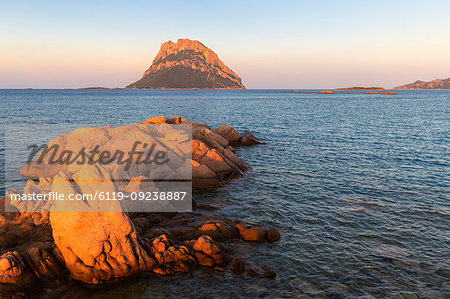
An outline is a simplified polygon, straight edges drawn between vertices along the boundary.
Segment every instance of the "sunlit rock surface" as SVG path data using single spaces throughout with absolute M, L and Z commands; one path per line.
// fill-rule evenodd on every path
M 396 89 L 450 89 L 450 78 L 446 78 L 448 79 L 436 79 L 428 82 L 424 81 L 418 80 L 413 83 L 403 85 L 393 88 Z
M 188 88 L 211 89 L 245 89 L 239 77 L 218 58 L 218 55 L 198 41 L 186 39 L 179 39 L 176 43 L 169 41 L 162 44 L 158 53 L 149 69 L 147 69 L 141 79 L 134 83 L 130 84 L 127 88 L 134 89 L 148 88 L 155 89 Z
M 0 219 L 0 229 L 7 233 L 0 234 L 0 294 L 4 288 L 47 286 L 51 287 L 74 279 L 91 284 L 95 284 L 145 271 L 152 271 L 159 274 L 171 274 L 177 272 L 186 272 L 197 266 L 214 267 L 215 271 L 225 271 L 224 267 L 230 260 L 229 252 L 223 249 L 219 241 L 238 239 L 256 242 L 275 241 L 280 238 L 276 229 L 214 214 L 204 214 L 200 211 L 213 211 L 217 207 L 193 204 L 194 213 L 149 213 L 141 212 L 125 213 L 117 201 L 110 201 L 108 208 L 113 212 L 104 212 L 104 203 L 82 201 L 76 205 L 76 212 L 61 212 L 71 208 L 71 202 L 61 201 L 50 206 L 45 201 L 16 203 L 17 212 L 4 213 L 4 203 L 14 194 L 57 192 L 63 194 L 87 194 L 95 192 L 137 192 L 145 189 L 146 181 L 152 174 L 162 178 L 170 177 L 188 169 L 192 177 L 192 186 L 199 189 L 220 188 L 229 181 L 240 177 L 251 168 L 236 155 L 233 146 L 260 144 L 259 140 L 251 134 L 241 135 L 233 128 L 223 125 L 220 130 L 212 131 L 207 125 L 190 122 L 181 117 L 153 117 L 143 123 L 120 127 L 83 128 L 53 139 L 49 144 L 59 144 L 62 150 L 78 151 L 99 145 L 103 149 L 129 149 L 130 141 L 136 139 L 163 144 L 176 152 L 164 170 L 145 167 L 130 167 L 132 176 L 127 176 L 127 180 L 115 180 L 124 175 L 125 170 L 117 165 L 54 165 L 30 163 L 21 169 L 21 174 L 39 179 L 28 181 L 23 191 L 11 190 L 7 192 L 7 198 L 2 200 L 2 211 Z M 171 124 L 189 125 L 192 129 L 192 141 L 182 133 L 170 129 Z M 264 272 L 249 270 L 261 277 L 273 277 Z M 245 268 L 243 261 L 238 268 Z M 26 212 L 34 209 L 42 212 Z M 157 129 L 151 124 L 158 124 Z

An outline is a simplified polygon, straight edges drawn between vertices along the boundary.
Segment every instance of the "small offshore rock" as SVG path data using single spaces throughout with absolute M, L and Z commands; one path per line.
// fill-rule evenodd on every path
M 251 134 L 249 133 L 248 133 L 246 134 L 240 138 L 240 144 L 244 146 L 249 146 L 259 144 L 267 144 L 261 141 L 257 138 Z
M 239 257 L 235 257 L 232 262 L 230 267 L 232 271 L 232 272 L 237 274 L 239 273 L 243 273 L 245 270 L 245 262 Z
M 270 227 L 266 232 L 266 236 L 268 241 L 270 242 L 274 242 L 279 240 L 280 238 L 280 234 L 278 230 L 273 227 Z
M 249 275 L 256 276 L 262 278 L 267 278 L 272 279 L 276 278 L 276 272 L 269 268 L 268 266 L 264 265 L 257 264 L 253 264 L 248 267 L 247 268 L 247 272 Z

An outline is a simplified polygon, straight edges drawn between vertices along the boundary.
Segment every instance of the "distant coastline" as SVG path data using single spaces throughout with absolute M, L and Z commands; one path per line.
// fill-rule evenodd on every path
M 436 79 L 428 82 L 424 81 L 418 80 L 413 83 L 408 84 L 395 87 L 392 89 L 413 90 L 417 90 L 415 89 L 424 90 L 449 90 L 450 88 L 450 78 L 446 78 L 448 79 Z
M 225 88 L 138 88 L 140 89 L 121 87 L 75 87 L 73 88 L 0 88 L 0 90 L 237 90 L 239 89 Z M 382 92 L 392 90 L 419 90 L 450 90 L 450 88 L 397 88 L 399 87 L 385 89 L 381 87 L 379 88 L 374 88 L 368 87 L 366 88 L 353 87 L 349 88 L 345 88 L 327 89 L 330 91 L 378 91 Z M 326 89 L 314 88 L 302 88 L 298 89 L 280 88 L 250 88 L 247 90 L 286 90 L 292 92 L 309 93 L 313 93 Z M 317 90 L 319 91 L 312 91 Z
M 110 90 L 125 89 L 123 88 L 116 87 L 116 88 L 101 87 L 86 87 L 82 88 L 76 88 L 79 90 Z M 71 88 L 66 88 L 69 89 Z

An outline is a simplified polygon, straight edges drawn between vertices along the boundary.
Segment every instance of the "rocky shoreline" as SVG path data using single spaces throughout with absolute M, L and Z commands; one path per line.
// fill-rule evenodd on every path
M 240 77 L 224 64 L 219 58 L 217 54 L 197 40 L 183 39 L 178 39 L 177 42 L 168 41 L 162 44 L 158 53 L 153 61 L 151 66 L 146 70 L 141 79 L 127 86 L 126 89 L 245 89 Z
M 192 212 L 165 212 L 157 213 L 135 212 L 89 212 L 5 212 L 4 204 L 7 199 L 3 199 L 0 220 L 0 295 L 36 293 L 36 289 L 53 288 L 59 285 L 65 285 L 75 280 L 88 284 L 97 284 L 147 271 L 166 276 L 178 272 L 187 272 L 198 267 L 210 267 L 215 272 L 232 271 L 236 273 L 244 273 L 263 278 L 275 278 L 276 273 L 264 265 L 247 263 L 226 246 L 229 240 L 241 240 L 251 242 L 275 242 L 281 238 L 276 228 L 228 217 L 222 217 L 215 213 L 216 207 L 196 203 L 194 195 Z M 243 135 L 225 124 L 211 131 L 208 125 L 189 122 L 181 117 L 153 117 L 138 125 L 130 125 L 126 130 L 140 130 L 148 124 L 192 124 L 192 180 L 192 187 L 199 190 L 223 187 L 228 182 L 243 176 L 251 168 L 235 154 L 235 146 L 250 146 L 263 143 L 251 134 Z M 29 180 L 22 193 L 41 192 L 61 188 L 77 190 L 83 192 L 97 185 L 53 182 L 42 172 L 38 181 Z M 139 185 L 134 180 L 123 186 L 110 185 L 111 190 L 139 190 Z M 73 178 L 83 170 L 61 169 L 54 176 Z M 97 166 L 96 171 L 86 172 L 93 178 L 108 176 L 108 171 Z M 98 132 L 94 130 L 90 133 L 100 140 L 101 134 L 112 134 L 106 128 L 99 128 Z M 29 165 L 21 170 L 22 175 L 34 173 L 38 170 Z M 76 140 L 77 131 L 65 135 L 66 140 Z M 12 189 L 6 196 L 20 192 Z M 65 147 L 74 146 L 69 141 Z

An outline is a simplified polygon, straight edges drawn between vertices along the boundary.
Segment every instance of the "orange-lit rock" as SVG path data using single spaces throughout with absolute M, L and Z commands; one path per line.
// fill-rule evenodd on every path
M 186 272 L 199 265 L 213 267 L 219 272 L 224 271 L 221 267 L 228 259 L 223 248 L 212 239 L 224 241 L 240 237 L 245 240 L 257 241 L 277 238 L 256 225 L 239 224 L 240 220 L 205 214 L 206 210 L 216 209 L 204 203 L 198 204 L 194 213 L 124 213 L 114 200 L 110 206 L 111 212 L 99 212 L 96 203 L 92 202 L 74 206 L 72 201 L 62 201 L 47 207 L 50 212 L 0 213 L 0 240 L 5 250 L 0 259 L 0 283 L 20 286 L 26 284 L 38 284 L 44 286 L 71 278 L 94 285 L 115 278 L 126 277 L 145 270 L 161 274 L 171 274 L 177 272 Z M 211 130 L 207 125 L 190 122 L 181 117 L 166 118 L 158 117 L 148 119 L 144 124 L 119 127 L 83 128 L 56 138 L 49 143 L 58 144 L 64 149 L 76 150 L 98 144 L 105 148 L 111 148 L 115 145 L 122 149 L 134 139 L 154 141 L 146 132 L 151 127 L 146 124 L 191 124 L 193 129 L 193 141 L 175 144 L 178 150 L 176 157 L 182 165 L 192 166 L 192 182 L 194 188 L 218 188 L 228 181 L 242 176 L 250 167 L 235 154 L 228 138 L 237 146 L 242 145 L 259 144 L 259 140 L 249 134 L 242 136 L 233 128 L 222 125 L 221 133 Z M 39 182 L 30 180 L 24 189 L 24 194 L 54 192 L 61 194 L 91 194 L 97 192 L 137 192 L 144 189 L 150 170 L 143 167 L 135 167 L 125 182 L 116 179 L 124 170 L 120 167 L 96 164 L 49 167 L 31 164 L 23 168 L 23 175 L 40 175 Z M 174 141 L 180 136 L 175 133 L 167 137 L 162 129 L 160 138 Z M 24 203 L 29 208 L 38 208 L 40 203 Z M 158 170 L 166 172 L 174 171 L 173 165 L 168 165 L 168 169 Z M 14 189 L 6 194 L 21 193 Z M 74 212 L 61 212 L 75 207 Z M 192 149 L 192 157 L 187 153 Z
M 163 116 L 159 116 L 157 117 L 152 117 L 148 119 L 142 123 L 140 124 L 159 124 L 166 123 L 166 118 Z
M 381 91 L 379 92 L 364 92 L 364 94 L 375 94 L 390 95 L 394 95 L 398 94 L 392 91 Z
M 220 249 L 209 236 L 204 235 L 204 236 L 199 237 L 193 246 L 193 249 L 197 251 L 202 252 L 212 258 L 215 262 L 215 264 L 220 265 L 224 262 L 224 257 Z
M 212 150 L 207 152 L 205 156 L 204 155 L 201 161 L 201 164 L 206 166 L 210 169 L 215 172 L 218 178 L 222 180 L 224 179 L 233 172 L 233 170 L 218 153 L 215 149 Z
M 206 154 L 209 150 L 209 149 L 206 145 L 206 144 L 201 141 L 197 140 L 193 140 L 192 143 L 192 160 L 196 161 L 200 163 L 202 159 Z
M 216 263 L 214 259 L 210 256 L 200 251 L 195 251 L 194 253 L 195 257 L 197 260 L 199 265 L 204 266 L 210 267 L 214 267 Z
M 333 90 L 342 91 L 366 91 L 370 90 L 383 91 L 386 89 L 382 87 L 350 87 L 348 88 L 338 88 Z
M 211 238 L 211 237 L 205 235 L 200 237 L 199 237 L 193 246 L 195 250 L 203 252 L 208 255 L 211 256 L 220 252 L 220 251 L 219 247 L 215 244 Z
M 131 140 L 139 140 L 148 144 L 158 143 L 163 140 L 166 145 L 171 146 L 178 155 L 171 155 L 170 165 L 159 166 L 151 171 L 144 165 L 132 165 L 126 176 L 123 167 L 114 163 L 104 166 L 114 178 L 119 179 L 125 177 L 147 177 L 149 174 L 163 176 L 168 179 L 173 179 L 177 177 L 177 172 L 182 169 L 181 165 L 189 165 L 190 154 L 189 143 L 176 142 L 178 134 L 170 134 L 158 140 L 146 133 L 151 128 L 144 125 L 149 124 L 192 124 L 192 160 L 204 165 L 214 172 L 219 183 L 211 184 L 212 180 L 205 184 L 205 188 L 220 187 L 224 182 L 241 177 L 250 167 L 240 160 L 234 152 L 234 148 L 229 145 L 246 145 L 263 144 L 260 140 L 251 134 L 247 134 L 241 137 L 238 131 L 226 125 L 221 126 L 212 132 L 207 125 L 190 122 L 181 117 L 174 117 L 167 119 L 163 116 L 150 118 L 141 125 L 132 125 L 113 128 L 109 127 L 89 128 L 82 128 L 67 134 L 62 135 L 49 142 L 49 147 L 58 143 L 60 152 L 67 150 L 77 153 L 84 148 L 89 149 L 98 145 L 100 151 L 108 150 L 113 152 L 117 150 L 124 152 L 130 152 Z M 33 161 L 21 168 L 21 174 L 26 177 L 52 177 L 61 171 L 78 172 L 81 168 L 76 162 L 69 165 L 50 165 L 47 160 L 50 154 L 43 159 L 43 163 L 39 164 Z M 39 185 L 29 185 L 30 191 L 41 188 L 41 193 L 49 186 Z M 202 167 L 193 171 L 203 175 L 207 172 L 206 168 Z M 199 182 L 198 177 L 194 177 L 195 183 Z M 162 132 L 169 130 L 163 126 Z M 196 187 L 202 188 L 202 184 L 198 184 Z M 121 190 L 127 190 L 124 186 Z
M 334 92 L 327 90 L 323 91 L 320 91 L 319 94 L 334 94 Z
M 237 145 L 239 144 L 240 136 L 239 132 L 233 128 L 225 124 L 223 124 L 218 128 L 217 128 L 212 131 L 220 135 L 226 139 L 232 145 Z
M 235 228 L 228 224 L 222 221 L 208 221 L 202 225 L 199 229 L 200 233 L 204 235 L 207 235 L 214 239 L 231 239 L 239 236 L 238 232 Z
M 127 88 L 137 89 L 142 88 L 171 89 L 169 88 L 201 88 L 224 89 L 245 89 L 241 82 L 241 79 L 218 58 L 218 55 L 198 41 L 187 39 L 179 39 L 175 43 L 171 41 L 163 43 L 150 68 L 146 70 L 141 79 L 134 83 L 130 84 Z
M 418 80 L 413 83 L 408 84 L 396 87 L 393 89 L 450 89 L 450 78 L 446 78 L 448 79 L 436 79 L 428 82 L 424 81 Z
M 196 260 L 192 257 L 187 247 L 182 245 L 182 246 L 171 245 L 166 235 L 162 235 L 153 241 L 152 251 L 158 263 L 153 271 L 160 274 L 170 274 L 176 272 L 186 272 L 196 264 Z
M 27 271 L 26 267 L 27 267 L 25 263 L 20 255 L 16 250 L 12 252 L 7 252 L 0 256 L 0 282 L 4 284 L 23 284 L 30 283 L 33 278 L 31 272 Z
M 192 183 L 194 188 L 198 188 L 205 189 L 222 187 L 223 185 L 218 179 L 215 172 L 214 172 L 205 165 L 201 164 L 196 161 L 192 160 Z
M 129 219 L 122 213 L 71 213 L 57 212 L 50 215 L 55 242 L 63 255 L 67 267 L 75 279 L 88 283 L 97 283 L 115 278 L 127 276 L 150 269 L 154 266 L 155 262 L 141 247 L 137 240 L 137 235 Z
M 240 223 L 236 225 L 238 226 L 237 227 L 241 236 L 244 240 L 249 241 L 261 242 L 265 240 L 265 230 L 260 227 L 248 227 L 246 224 Z
M 216 138 L 216 134 L 207 128 L 206 128 L 202 126 L 194 126 L 192 129 L 192 138 L 203 142 L 209 147 L 216 150 L 221 153 L 222 153 L 224 148 L 219 143 Z
M 53 212 L 62 211 L 70 207 L 66 206 L 62 209 L 57 205 L 67 205 L 67 200 L 54 205 L 50 214 L 50 220 L 54 242 L 58 247 L 64 259 L 67 268 L 75 279 L 88 283 L 95 284 L 115 278 L 128 276 L 133 274 L 151 269 L 156 261 L 146 253 L 138 242 L 137 235 L 134 225 L 126 214 L 122 212 L 96 212 L 95 206 L 99 201 L 91 201 L 89 206 L 82 207 L 86 204 L 82 200 L 76 208 L 81 212 Z M 78 190 L 93 190 L 93 188 L 107 192 L 114 192 L 114 186 L 103 183 L 97 183 L 94 179 L 100 175 L 97 169 L 90 170 L 91 166 L 85 166 L 85 171 L 77 173 L 84 179 L 81 183 L 72 182 L 65 174 L 57 175 L 52 185 L 52 191 L 64 194 L 77 194 Z M 112 201 L 111 209 L 117 211 L 120 207 L 118 201 Z
M 276 276 L 276 272 L 274 271 L 269 267 L 265 265 L 257 264 L 251 264 L 246 267 L 246 269 L 248 274 L 252 276 L 256 276 L 262 278 L 267 278 L 274 279 Z

